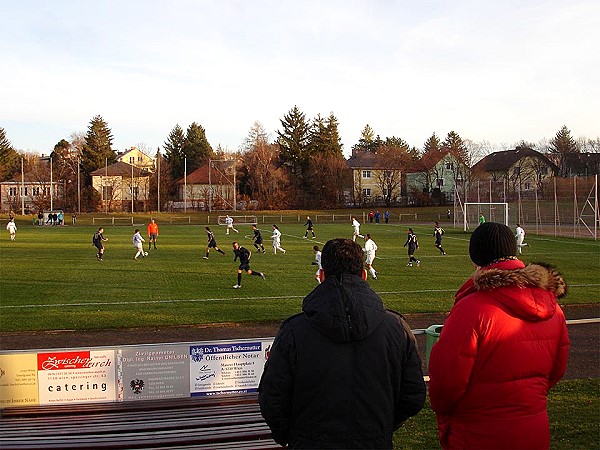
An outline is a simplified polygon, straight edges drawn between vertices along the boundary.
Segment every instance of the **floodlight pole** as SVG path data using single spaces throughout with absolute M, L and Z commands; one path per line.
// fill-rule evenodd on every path
M 25 213 L 24 202 L 25 198 L 24 177 L 24 159 L 22 156 L 21 161 L 21 203 L 22 209 L 21 214 L 24 215 Z
M 53 208 L 53 176 L 52 161 L 52 157 L 50 157 L 50 209 L 52 212 Z
M 184 160 L 184 213 L 186 213 L 187 209 L 187 158 L 185 155 Z

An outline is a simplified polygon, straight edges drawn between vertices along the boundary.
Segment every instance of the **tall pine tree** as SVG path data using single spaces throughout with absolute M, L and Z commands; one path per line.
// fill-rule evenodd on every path
M 4 128 L 0 127 L 0 180 L 4 180 L 9 178 L 19 171 L 19 156 L 12 146 L 6 135 Z
M 185 142 L 185 135 L 183 130 L 178 123 L 176 124 L 169 134 L 169 135 L 163 146 L 165 153 L 165 158 L 169 167 L 169 172 L 173 180 L 177 180 L 183 177 L 184 171 L 184 161 L 183 150 Z
M 469 164 L 469 156 L 467 146 L 459 135 L 459 134 L 454 131 L 450 131 L 447 135 L 442 145 L 444 149 L 450 150 L 453 155 L 463 161 L 465 164 Z
M 571 131 L 564 125 L 557 133 L 554 138 L 550 141 L 549 150 L 549 156 L 559 168 L 559 175 L 564 177 L 568 176 L 568 167 L 566 155 L 572 153 L 579 153 L 579 148 L 576 142 L 571 135 Z
M 298 177 L 298 181 L 301 185 L 302 170 L 306 167 L 310 151 L 310 126 L 306 119 L 305 114 L 301 112 L 296 105 L 280 121 L 283 128 L 282 131 L 277 130 L 277 143 L 280 148 L 280 158 L 284 165 L 288 166 L 293 174 Z
M 205 130 L 203 127 L 195 122 L 194 122 L 187 128 L 185 141 L 182 149 L 183 153 L 183 156 L 187 158 L 187 167 L 188 173 L 192 172 L 204 164 L 208 163 L 209 159 L 213 156 L 214 152 L 206 137 Z
M 112 142 L 113 138 L 109 126 L 99 114 L 91 120 L 86 134 L 85 141 L 81 154 L 81 164 L 85 182 L 86 185 L 91 185 L 91 180 L 90 173 L 108 164 L 109 165 L 116 161 L 116 157 L 115 153 L 112 149 Z

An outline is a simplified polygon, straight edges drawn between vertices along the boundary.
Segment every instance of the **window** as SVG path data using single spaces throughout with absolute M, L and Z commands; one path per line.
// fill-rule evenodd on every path
M 518 166 L 514 167 L 514 172 L 513 170 L 514 176 L 519 176 L 520 174 L 520 168 L 521 167 Z
M 132 196 L 137 197 L 139 193 L 139 187 L 137 186 L 132 186 L 134 187 L 130 187 L 130 193 Z
M 102 193 L 103 197 L 102 198 L 106 200 L 109 199 L 111 199 L 113 194 L 113 187 L 111 186 L 103 186 L 102 189 Z
M 362 191 L 363 196 L 366 197 L 370 197 L 371 195 L 371 189 L 369 188 L 363 188 Z
M 28 194 L 28 187 L 24 187 L 24 196 L 27 196 Z
M 444 184 L 444 180 L 440 178 L 439 177 L 436 181 L 436 185 L 439 187 L 442 187 Z
M 9 190 L 9 196 L 16 196 L 17 194 L 17 188 L 15 187 L 10 187 Z
M 35 196 L 39 196 L 40 194 L 40 188 L 38 187 L 33 187 L 32 190 L 32 195 Z
M 447 161 L 445 165 L 446 169 L 452 170 L 454 167 L 454 166 L 453 162 L 449 161 Z
M 363 170 L 362 173 L 362 178 L 365 178 L 370 179 L 371 177 L 371 171 L 369 170 Z
M 135 161 L 135 157 L 134 156 L 130 156 L 129 161 L 131 165 L 133 165 Z
M 524 189 L 527 190 L 531 190 L 531 183 L 529 182 L 525 182 L 524 185 Z
M 143 161 L 143 160 L 142 156 L 138 156 L 138 163 L 142 163 Z
M 43 195 L 45 196 L 49 195 L 49 187 L 43 187 Z

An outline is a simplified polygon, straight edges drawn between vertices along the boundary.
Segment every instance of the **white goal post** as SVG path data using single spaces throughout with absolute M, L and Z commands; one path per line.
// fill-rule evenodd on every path
M 493 203 L 488 203 L 474 202 L 472 203 L 464 203 L 464 231 L 468 231 L 469 229 L 474 228 L 479 224 L 479 215 L 482 213 L 486 221 L 502 223 L 508 226 L 509 222 L 508 203 L 501 202 Z
M 248 225 L 257 224 L 258 222 L 257 216 L 253 215 L 238 215 L 234 216 L 229 216 L 234 220 L 233 225 Z M 226 225 L 225 220 L 227 216 L 218 216 L 218 225 Z

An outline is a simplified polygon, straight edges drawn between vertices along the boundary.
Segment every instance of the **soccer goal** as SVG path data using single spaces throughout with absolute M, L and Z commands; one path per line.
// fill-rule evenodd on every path
M 476 228 L 480 222 L 480 215 L 483 215 L 485 221 L 502 223 L 508 226 L 508 203 L 464 203 L 464 231 Z
M 257 224 L 258 222 L 257 216 L 253 215 L 241 215 L 239 216 L 229 216 L 234 220 L 233 225 L 248 225 Z M 225 220 L 227 216 L 218 216 L 218 225 L 226 225 Z

